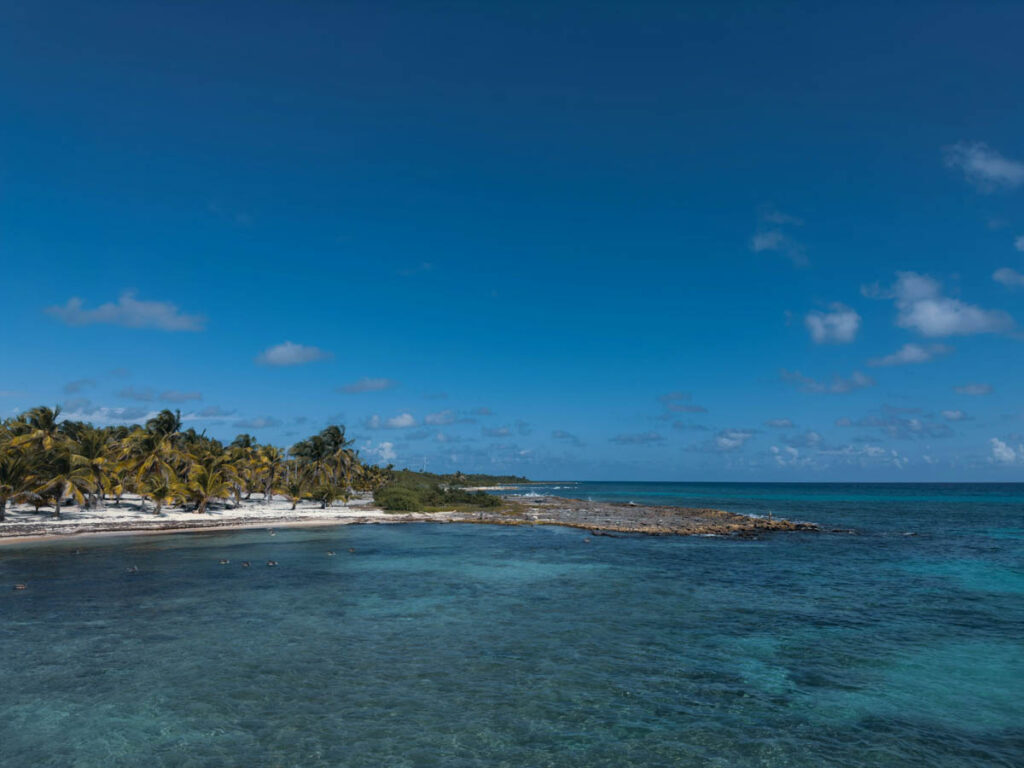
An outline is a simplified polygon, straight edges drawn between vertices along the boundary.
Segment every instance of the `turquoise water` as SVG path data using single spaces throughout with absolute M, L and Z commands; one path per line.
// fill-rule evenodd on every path
M 0 766 L 1020 766 L 1024 757 L 1024 486 L 847 486 L 586 484 L 547 490 L 571 496 L 694 504 L 807 519 L 858 533 L 785 534 L 754 540 L 652 537 L 586 537 L 581 530 L 444 525 L 377 526 L 138 537 L 0 547 Z

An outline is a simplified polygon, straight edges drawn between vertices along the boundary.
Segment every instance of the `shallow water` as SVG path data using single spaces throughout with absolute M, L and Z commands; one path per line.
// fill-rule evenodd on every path
M 0 547 L 0 765 L 12 766 L 1019 766 L 1024 758 L 1024 486 L 690 486 L 589 484 L 560 494 L 649 501 L 656 493 L 662 500 L 809 519 L 859 534 L 783 534 L 752 541 L 713 538 L 589 537 L 573 529 L 435 525 L 377 526 L 156 536 Z

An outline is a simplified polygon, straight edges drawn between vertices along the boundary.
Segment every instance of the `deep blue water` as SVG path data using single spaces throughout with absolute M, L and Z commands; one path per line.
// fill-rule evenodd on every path
M 852 485 L 582 484 L 547 490 L 572 496 L 708 506 L 809 520 L 857 534 L 781 534 L 756 540 L 654 537 L 586 537 L 580 530 L 446 525 L 352 526 L 331 529 L 111 538 L 0 547 L 0 765 L 7 766 L 820 766 L 1024 766 L 1024 485 Z

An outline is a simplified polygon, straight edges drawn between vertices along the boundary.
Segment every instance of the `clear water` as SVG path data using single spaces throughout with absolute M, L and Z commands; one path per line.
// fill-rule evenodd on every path
M 377 526 L 138 537 L 0 547 L 0 765 L 7 766 L 752 766 L 1019 766 L 1024 764 L 1024 485 L 957 486 L 586 484 L 553 491 L 572 496 L 693 504 L 812 520 L 858 534 L 784 534 L 752 541 L 711 538 L 587 537 L 580 530 L 446 525 Z

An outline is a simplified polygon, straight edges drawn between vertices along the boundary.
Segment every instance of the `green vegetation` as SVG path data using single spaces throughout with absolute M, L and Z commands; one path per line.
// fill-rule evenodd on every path
M 405 512 L 449 510 L 453 509 L 470 510 L 500 507 L 503 503 L 499 497 L 483 492 L 466 491 L 461 485 L 496 485 L 520 482 L 526 482 L 525 478 L 519 478 L 514 476 L 468 475 L 460 473 L 441 475 L 404 469 L 393 472 L 388 482 L 374 493 L 375 504 L 388 511 Z
M 162 411 L 143 425 L 98 427 L 81 422 L 60 420 L 60 408 L 36 407 L 12 419 L 0 421 L 0 522 L 4 517 L 8 502 L 32 504 L 37 510 L 49 506 L 57 518 L 68 499 L 86 508 L 102 505 L 111 500 L 118 506 L 124 494 L 134 493 L 151 502 L 157 515 L 165 505 L 187 506 L 197 513 L 205 513 L 212 502 L 232 499 L 236 506 L 256 492 L 268 503 L 273 494 L 282 494 L 295 505 L 304 498 L 318 501 L 323 509 L 340 499 L 347 501 L 353 491 L 378 491 L 391 479 L 392 469 L 362 463 L 345 434 L 345 427 L 333 425 L 291 447 L 288 452 L 273 445 L 261 445 L 251 436 L 243 433 L 227 446 L 192 429 L 183 430 L 179 412 Z

